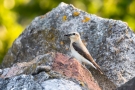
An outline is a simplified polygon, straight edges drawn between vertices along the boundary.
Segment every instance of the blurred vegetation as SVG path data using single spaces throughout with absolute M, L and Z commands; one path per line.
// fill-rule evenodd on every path
M 132 29 L 133 30 L 135 30 L 135 0 L 0 0 L 0 62 L 1 62 L 8 49 L 10 48 L 13 42 L 18 36 L 33 19 L 37 16 L 42 15 L 46 13 L 56 7 L 60 2 L 64 2 L 69 4 L 73 4 L 76 7 L 83 10 L 93 14 L 95 14 L 102 17 L 107 18 L 118 19 L 127 22 L 128 24 Z

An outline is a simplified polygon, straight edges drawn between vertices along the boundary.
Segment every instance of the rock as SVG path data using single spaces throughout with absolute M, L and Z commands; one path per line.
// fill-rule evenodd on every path
M 53 69 L 53 70 L 65 75 L 66 77 L 75 78 L 77 80 L 81 81 L 83 83 L 84 81 L 89 88 L 93 88 L 93 90 L 94 90 L 95 86 L 97 89 L 97 84 L 94 84 L 97 82 L 94 81 L 94 79 L 89 71 L 84 67 L 82 67 L 80 63 L 75 60 L 69 59 L 71 60 L 67 60 L 66 57 L 60 54 L 55 55 L 57 56 L 55 59 L 55 63 L 52 65 Z M 92 82 L 94 82 L 96 82 L 94 83 Z M 82 85 L 83 87 L 83 84 Z
M 89 90 L 84 88 L 83 88 L 74 82 L 70 80 L 62 79 L 52 79 L 40 82 L 38 81 L 33 80 L 35 79 L 33 76 L 29 75 L 18 75 L 20 76 L 13 77 L 9 79 L 4 80 L 0 80 L 0 89 L 3 90 L 57 90 L 55 89 L 60 90 Z M 40 75 L 37 76 L 41 77 Z
M 51 79 L 53 80 L 48 80 L 42 83 L 41 85 L 42 85 L 44 90 L 57 90 L 55 89 L 60 90 L 82 90 L 82 88 L 77 84 L 71 81 L 62 79 Z M 53 88 L 52 89 L 52 87 L 53 87 Z M 84 90 L 85 90 L 85 89 L 84 88 Z
M 54 56 L 56 54 L 52 53 L 46 53 L 48 54 L 40 55 L 39 55 L 32 60 L 28 62 L 16 63 L 12 66 L 13 67 L 3 69 L 3 73 L 0 77 L 5 78 L 7 78 L 12 77 L 16 75 L 22 74 L 26 73 L 24 74 L 31 74 L 38 73 L 42 71 L 47 71 L 45 69 L 47 68 L 45 68 L 41 70 L 42 69 L 38 67 L 49 67 L 53 64 Z
M 134 77 L 135 77 L 135 64 L 134 66 L 135 60 L 135 54 L 134 56 L 135 50 L 135 35 L 132 31 L 128 26 L 127 24 L 119 20 L 105 19 L 92 14 L 89 14 L 74 7 L 74 6 L 63 3 L 60 4 L 60 5 L 51 11 L 46 14 L 42 16 L 36 17 L 20 36 L 14 41 L 13 45 L 6 55 L 1 66 L 3 68 L 7 68 L 12 66 L 12 68 L 15 63 L 28 63 L 32 61 L 32 60 L 40 55 L 43 55 L 50 52 L 59 52 L 68 55 L 70 55 L 69 44 L 69 39 L 64 37 L 63 35 L 68 33 L 72 31 L 76 31 L 80 33 L 81 37 L 86 45 L 91 54 L 96 61 L 104 72 L 105 76 L 100 75 L 97 70 L 91 69 L 90 67 L 90 70 L 97 81 L 103 90 L 112 89 L 117 88 L 124 84 Z M 47 65 L 51 65 L 51 63 L 47 63 Z M 57 68 L 54 70 L 59 71 Z M 59 72 L 63 73 L 63 70 Z M 70 76 L 70 72 L 68 75 Z
M 32 90 L 34 89 L 39 90 L 41 89 L 46 90 L 50 90 L 50 89 L 52 86 L 52 90 L 59 88 L 56 90 L 60 90 L 58 89 L 64 87 L 66 88 L 61 90 L 69 90 L 69 86 L 71 89 L 72 90 L 96 90 L 101 90 L 97 83 L 94 79 L 92 75 L 86 68 L 82 67 L 80 63 L 76 60 L 75 59 L 71 59 L 67 56 L 63 54 L 50 52 L 50 53 L 45 54 L 43 55 L 39 55 L 32 60 L 28 62 L 25 62 L 15 63 L 12 67 L 3 69 L 3 73 L 1 76 L 0 74 L 0 78 L 3 78 L 3 80 L 0 80 L 0 88 L 2 88 L 2 90 L 6 89 L 7 90 L 15 89 L 16 90 L 25 89 Z M 5 87 L 3 87 L 3 84 L 5 84 Z M 29 82 L 29 85 L 26 84 Z M 52 84 L 51 86 L 51 87 L 49 85 Z M 24 84 L 24 85 L 21 84 L 25 83 Z M 36 84 L 37 83 L 39 84 Z M 6 87 L 8 88 L 5 88 Z
M 121 86 L 116 90 L 135 90 L 135 76 L 134 78 L 125 83 L 125 84 Z
M 3 72 L 2 69 L 0 69 L 0 76 Z
M 34 80 L 33 76 L 29 75 L 31 76 L 25 75 L 19 75 L 21 76 L 16 76 L 8 79 L 2 80 L 0 80 L 0 89 L 3 90 L 42 90 L 42 88 L 40 84 L 34 81 Z

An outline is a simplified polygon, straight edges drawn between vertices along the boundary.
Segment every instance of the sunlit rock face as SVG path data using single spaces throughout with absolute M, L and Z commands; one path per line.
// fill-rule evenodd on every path
M 26 89 L 29 90 L 33 90 L 35 87 L 35 90 L 76 90 L 101 90 L 101 89 L 98 84 L 94 79 L 92 75 L 89 71 L 89 70 L 82 66 L 81 65 L 78 61 L 74 59 L 70 59 L 68 56 L 61 53 L 55 53 L 51 52 L 43 55 L 39 55 L 32 60 L 27 62 L 15 63 L 12 67 L 8 68 L 4 68 L 2 73 L 0 76 L 0 86 L 1 90 L 13 90 L 11 89 L 18 90 Z
M 91 69 L 90 67 L 90 70 L 93 75 L 93 76 L 97 81 L 100 87 L 104 90 L 110 90 L 119 87 L 127 82 L 134 77 L 135 77 L 135 71 L 134 73 L 135 67 L 135 35 L 132 31 L 128 26 L 127 24 L 119 20 L 115 20 L 102 18 L 92 14 L 89 14 L 74 7 L 74 6 L 63 3 L 62 3 L 57 7 L 55 8 L 51 11 L 44 15 L 35 18 L 31 23 L 24 31 L 14 42 L 11 48 L 6 55 L 1 66 L 3 69 L 6 68 L 10 68 L 14 66 L 14 64 L 19 63 L 24 63 L 30 62 L 35 58 L 40 55 L 43 55 L 52 52 L 59 52 L 69 56 L 69 57 L 73 55 L 70 54 L 69 45 L 69 39 L 64 37 L 64 34 L 66 34 L 70 32 L 75 31 L 79 32 L 83 41 L 91 54 L 95 60 L 99 65 L 103 71 L 105 75 L 100 75 L 97 70 Z M 51 63 L 48 65 L 52 65 Z

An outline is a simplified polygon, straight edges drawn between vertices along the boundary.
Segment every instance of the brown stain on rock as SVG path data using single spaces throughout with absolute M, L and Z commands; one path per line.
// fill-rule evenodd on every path
M 92 89 L 93 90 L 101 90 L 100 88 L 93 78 L 91 74 L 86 68 L 82 67 L 82 66 L 79 62 L 74 59 L 69 59 L 69 57 L 67 57 L 67 56 L 60 53 L 56 53 L 55 58 L 55 60 L 52 66 L 52 70 L 53 70 L 60 73 L 65 76 L 69 77 L 70 78 L 75 78 L 75 79 L 80 81 L 86 83 L 86 84 L 90 90 Z

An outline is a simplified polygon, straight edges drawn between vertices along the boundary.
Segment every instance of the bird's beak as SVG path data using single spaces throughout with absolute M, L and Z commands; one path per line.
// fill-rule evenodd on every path
M 68 37 L 72 35 L 70 34 L 65 34 L 67 35 L 63 35 Z

